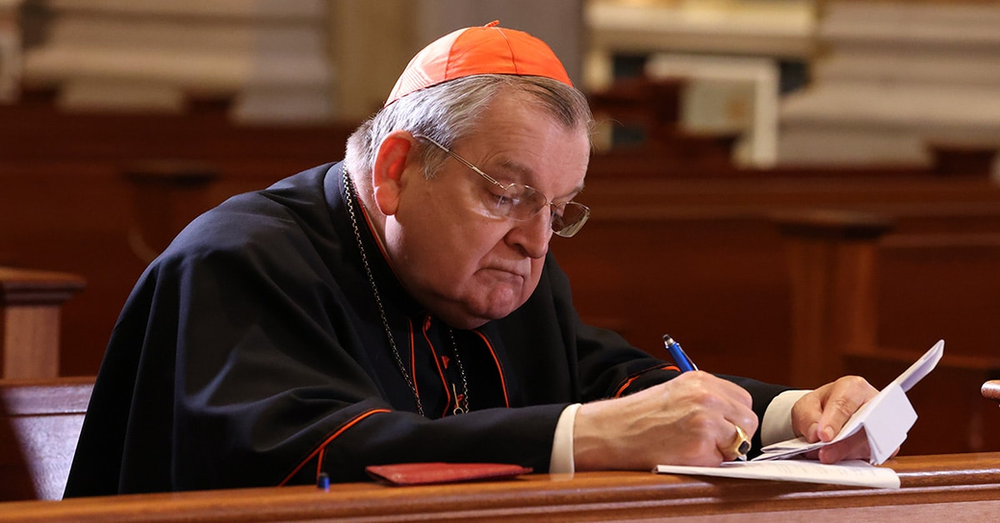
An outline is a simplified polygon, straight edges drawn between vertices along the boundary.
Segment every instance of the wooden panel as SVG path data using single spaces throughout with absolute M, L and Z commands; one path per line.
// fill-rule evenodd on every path
M 875 269 L 877 240 L 892 228 L 891 221 L 880 216 L 857 213 L 812 211 L 784 215 L 777 219 L 777 225 L 786 240 L 791 288 L 792 313 L 790 374 L 787 384 L 803 388 L 808 388 L 832 381 L 843 375 L 842 355 L 846 347 L 859 352 L 873 352 L 877 345 L 877 310 L 875 302 Z
M 573 283 L 574 303 L 584 320 L 620 332 L 634 345 L 663 358 L 662 334 L 671 333 L 691 354 L 701 367 L 714 372 L 754 376 L 764 380 L 779 382 L 787 380 L 790 319 L 789 298 L 790 286 L 783 254 L 783 243 L 776 227 L 763 218 L 722 218 L 703 219 L 664 216 L 648 213 L 613 214 L 597 212 L 580 233 L 572 239 L 553 238 L 551 249 Z
M 966 233 L 958 232 L 886 237 L 880 244 L 877 275 L 878 292 L 879 328 L 883 344 L 891 347 L 920 349 L 929 346 L 939 338 L 947 339 L 947 353 L 997 358 L 1000 345 L 1000 330 L 995 327 L 1000 314 L 1000 232 L 998 224 L 992 233 Z
M 52 380 L 0 380 L 0 501 L 36 499 L 48 500 L 61 499 L 94 382 L 93 376 Z

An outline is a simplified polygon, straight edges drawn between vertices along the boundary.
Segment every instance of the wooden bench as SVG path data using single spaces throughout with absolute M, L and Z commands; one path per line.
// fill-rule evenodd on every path
M 74 377 L 43 380 L 0 380 L 0 501 L 23 500 L 61 500 L 94 383 L 94 377 Z

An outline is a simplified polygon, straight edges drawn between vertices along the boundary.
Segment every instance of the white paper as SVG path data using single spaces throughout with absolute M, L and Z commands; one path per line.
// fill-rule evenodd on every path
M 896 472 L 890 468 L 873 466 L 863 460 L 847 461 L 834 465 L 828 465 L 809 460 L 783 460 L 777 461 L 724 462 L 721 467 L 703 467 L 660 465 L 653 469 L 655 473 L 713 476 L 752 479 L 763 479 L 884 488 L 900 488 L 900 481 Z
M 897 382 L 893 382 L 884 389 L 880 395 L 879 402 L 862 424 L 866 433 L 871 453 L 870 460 L 872 464 L 881 464 L 891 457 L 893 452 L 905 441 L 908 431 L 916 421 L 917 415 L 905 394 Z
M 872 451 L 871 463 L 880 464 L 889 458 L 894 450 L 904 441 L 909 430 L 916 421 L 917 416 L 904 392 L 933 370 L 943 354 L 944 340 L 939 340 L 935 345 L 898 377 L 858 410 L 847 422 L 833 440 L 827 443 L 818 442 L 810 443 L 801 437 L 773 444 L 762 448 L 762 454 L 756 457 L 753 461 L 767 461 L 788 458 L 823 447 L 850 437 L 864 427 Z
M 944 339 L 938 341 L 935 345 L 898 377 L 892 382 L 899 384 L 903 391 L 908 391 L 915 384 L 932 371 L 943 355 Z

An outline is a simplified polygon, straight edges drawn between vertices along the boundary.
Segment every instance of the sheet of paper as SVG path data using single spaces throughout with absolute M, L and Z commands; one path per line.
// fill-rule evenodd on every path
M 908 431 L 916 421 L 917 417 L 904 392 L 933 370 L 943 354 L 944 340 L 940 340 L 905 371 L 851 417 L 834 439 L 828 443 L 809 443 L 803 438 L 792 439 L 766 446 L 753 461 L 765 461 L 789 458 L 846 439 L 865 427 L 872 453 L 871 463 L 882 464 L 904 440 Z
M 721 467 L 704 467 L 659 465 L 654 469 L 654 473 L 713 476 L 722 477 L 776 480 L 884 488 L 900 488 L 900 481 L 896 472 L 890 468 L 873 466 L 863 460 L 847 461 L 834 465 L 826 465 L 817 461 L 805 460 L 784 460 L 780 461 L 725 462 Z
M 874 464 L 881 464 L 891 457 L 893 452 L 905 441 L 909 430 L 918 418 L 916 413 L 899 384 L 894 382 L 888 385 L 879 399 L 879 404 L 874 407 L 862 424 L 865 431 L 871 452 L 870 461 Z

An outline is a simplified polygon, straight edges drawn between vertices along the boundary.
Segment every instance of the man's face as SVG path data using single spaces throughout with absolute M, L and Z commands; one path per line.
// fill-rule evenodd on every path
M 490 216 L 482 204 L 491 189 L 488 181 L 458 161 L 448 156 L 433 179 L 425 180 L 415 147 L 409 153 L 412 165 L 404 172 L 397 211 L 386 219 L 385 243 L 393 268 L 412 295 L 429 310 L 456 328 L 473 328 L 509 314 L 525 302 L 537 286 L 551 236 L 550 208 L 546 207 L 526 222 Z M 479 120 L 472 135 L 453 144 L 451 149 L 502 183 L 517 182 L 537 189 L 551 202 L 561 203 L 573 199 L 582 187 L 589 159 L 589 137 L 584 129 L 569 130 L 521 95 L 499 97 Z M 425 141 L 421 146 L 434 147 Z

